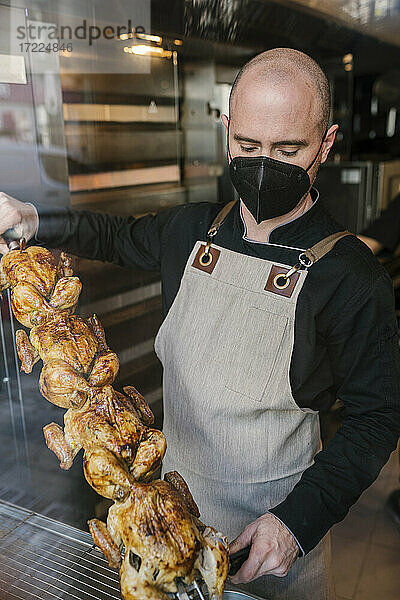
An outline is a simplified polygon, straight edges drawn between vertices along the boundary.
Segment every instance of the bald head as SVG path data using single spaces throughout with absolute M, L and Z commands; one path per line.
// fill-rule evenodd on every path
M 299 51 L 288 48 L 276 48 L 264 52 L 254 57 L 242 67 L 237 76 L 232 87 L 229 104 L 230 117 L 234 114 L 237 102 L 242 100 L 248 90 L 255 87 L 285 91 L 289 94 L 295 94 L 302 95 L 303 91 L 311 91 L 312 105 L 307 108 L 312 110 L 309 118 L 315 120 L 315 124 L 321 132 L 325 131 L 328 125 L 330 110 L 330 93 L 328 80 L 320 66 L 309 56 Z

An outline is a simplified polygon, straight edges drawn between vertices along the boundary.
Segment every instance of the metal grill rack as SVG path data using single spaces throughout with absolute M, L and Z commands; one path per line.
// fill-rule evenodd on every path
M 103 555 L 94 545 L 89 534 L 19 507 L 0 501 L 0 600 L 54 600 L 59 599 L 78 600 L 121 600 L 119 585 L 118 574 L 110 569 Z
M 109 568 L 106 560 L 101 552 L 95 547 L 89 534 L 49 518 L 0 500 L 0 600 L 121 600 L 118 573 Z M 235 590 L 226 590 L 223 595 L 224 600 L 258 600 L 257 598 Z M 198 595 L 190 593 L 190 599 Z

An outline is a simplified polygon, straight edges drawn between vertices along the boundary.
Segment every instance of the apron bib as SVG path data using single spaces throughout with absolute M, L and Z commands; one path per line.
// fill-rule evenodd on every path
M 199 507 L 202 520 L 227 535 L 230 542 L 250 523 L 285 499 L 321 448 L 319 417 L 315 411 L 299 408 L 292 395 L 289 377 L 290 364 L 294 341 L 295 314 L 298 297 L 307 275 L 307 271 L 294 271 L 289 266 L 237 253 L 213 244 L 211 251 L 213 259 L 209 266 L 201 262 L 204 251 L 204 242 L 197 241 L 188 260 L 177 296 L 156 337 L 155 350 L 163 366 L 164 432 L 168 442 L 162 471 L 177 470 L 184 477 Z M 265 576 L 241 588 L 271 600 L 333 600 L 330 590 L 329 541 L 327 536 L 311 553 L 295 562 L 286 578 Z M 275 276 L 291 271 L 290 286 Z

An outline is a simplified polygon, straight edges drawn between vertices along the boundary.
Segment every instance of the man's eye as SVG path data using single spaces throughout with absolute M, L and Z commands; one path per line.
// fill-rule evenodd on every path
M 285 156 L 290 157 L 291 157 L 295 156 L 298 152 L 298 150 L 290 151 L 288 151 L 280 150 L 280 153 Z
M 252 152 L 256 150 L 258 149 L 254 147 L 248 147 L 240 146 L 241 151 L 246 152 Z

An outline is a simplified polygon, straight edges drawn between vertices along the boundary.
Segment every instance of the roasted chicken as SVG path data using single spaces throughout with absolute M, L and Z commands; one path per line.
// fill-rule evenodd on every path
M 163 480 L 150 481 L 162 461 L 167 446 L 163 433 L 150 427 L 154 418 L 148 405 L 134 387 L 126 386 L 123 395 L 112 387 L 119 368 L 118 357 L 107 346 L 104 331 L 96 315 L 85 319 L 73 313 L 81 291 L 81 282 L 73 274 L 70 258 L 62 252 L 58 266 L 49 250 L 37 247 L 10 251 L 0 261 L 0 290 L 11 287 L 11 304 L 14 315 L 23 325 L 31 329 L 29 337 L 25 330 L 16 331 L 16 343 L 22 371 L 30 374 L 35 363 L 41 359 L 44 363 L 38 384 L 42 395 L 53 404 L 68 409 L 64 417 L 64 429 L 54 422 L 44 426 L 46 444 L 59 458 L 61 468 L 69 470 L 77 453 L 83 448 L 83 466 L 86 480 L 100 495 L 114 500 L 106 524 L 96 519 L 89 521 L 89 527 L 94 541 L 105 553 L 111 567 L 120 568 L 121 591 L 124 600 L 167 600 L 169 594 L 177 593 L 177 583 L 190 583 L 200 574 L 208 587 L 210 599 L 221 600 L 228 569 L 227 540 L 223 535 L 200 523 L 198 509 L 185 482 L 177 472 L 168 473 Z M 126 552 L 122 560 L 121 551 L 124 546 Z
M 23 329 L 16 332 L 16 342 L 18 354 L 21 360 L 21 368 L 25 373 L 30 373 L 35 363 L 41 358 L 44 364 L 39 383 L 41 394 L 52 403 L 64 408 L 82 406 L 86 400 L 88 392 L 92 387 L 100 387 L 112 383 L 118 373 L 119 365 L 118 356 L 107 347 L 103 328 L 95 315 L 86 320 L 76 315 L 71 314 L 77 303 L 81 289 L 81 284 L 78 278 L 73 276 L 70 259 L 62 252 L 58 267 L 51 253 L 44 248 L 31 247 L 21 251 L 14 250 L 3 256 L 0 265 L 2 288 L 11 287 L 11 304 L 14 315 L 22 324 L 32 329 L 29 337 Z
M 72 311 L 76 305 L 81 289 L 79 278 L 72 276 L 71 260 L 65 253 L 61 253 L 60 259 L 57 265 L 53 256 L 49 251 L 43 248 L 34 246 L 23 250 L 15 250 L 3 256 L 0 263 L 1 291 L 11 286 L 11 304 L 14 315 L 24 326 L 29 327 L 44 321 L 54 313 L 54 309 Z
M 160 465 L 166 449 L 165 437 L 159 430 L 148 428 L 154 418 L 144 398 L 131 386 L 123 388 L 128 397 L 116 391 L 111 386 L 89 391 L 88 399 L 82 407 L 69 409 L 64 416 L 65 430 L 53 422 L 43 428 L 47 446 L 59 457 L 61 469 L 69 469 L 77 453 L 84 448 L 84 473 L 89 484 L 102 496 L 115 500 L 123 500 L 129 492 L 131 483 L 138 481 L 147 481 L 154 473 Z
M 207 586 L 210 600 L 221 600 L 228 569 L 227 540 L 223 535 L 201 523 L 197 507 L 182 477 L 176 471 L 165 475 L 166 482 L 159 480 L 149 483 L 132 485 L 130 493 L 123 502 L 116 503 L 110 508 L 106 525 L 97 519 L 89 520 L 89 526 L 93 539 L 106 556 L 111 567 L 120 569 L 121 589 L 124 600 L 168 600 L 167 593 L 176 593 L 178 580 L 189 585 L 198 575 L 202 576 Z M 120 550 L 124 546 L 125 554 L 122 561 Z

